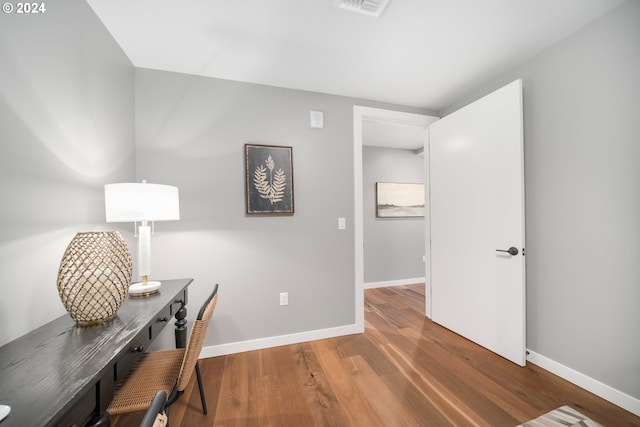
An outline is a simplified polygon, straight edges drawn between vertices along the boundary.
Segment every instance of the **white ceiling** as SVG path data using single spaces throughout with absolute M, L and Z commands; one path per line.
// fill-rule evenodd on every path
M 331 0 L 87 0 L 135 66 L 361 98 L 439 111 L 459 100 L 470 88 L 528 60 L 560 40 L 621 4 L 625 0 L 393 0 L 380 19 L 333 7 Z
M 376 121 L 364 120 L 362 130 L 363 145 L 379 147 L 413 150 L 423 147 L 425 134 L 424 128 L 419 126 L 388 121 Z

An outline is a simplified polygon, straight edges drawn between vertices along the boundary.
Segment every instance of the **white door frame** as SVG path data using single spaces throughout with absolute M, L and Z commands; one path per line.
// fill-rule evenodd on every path
M 363 141 L 362 126 L 363 120 L 372 120 L 407 124 L 421 126 L 425 129 L 424 151 L 425 157 L 425 189 L 428 189 L 428 175 L 426 167 L 428 163 L 428 125 L 439 119 L 433 116 L 368 107 L 354 105 L 353 110 L 354 144 L 354 226 L 355 248 L 355 324 L 357 332 L 364 332 L 364 246 L 363 223 L 363 174 L 362 153 Z M 429 221 L 425 220 L 426 243 L 425 251 L 427 251 L 430 231 L 429 226 Z M 425 275 L 426 280 L 430 277 L 429 263 L 427 261 Z M 426 313 L 430 318 L 431 312 L 430 301 L 426 306 Z M 430 288 L 427 281 L 425 295 L 429 295 Z

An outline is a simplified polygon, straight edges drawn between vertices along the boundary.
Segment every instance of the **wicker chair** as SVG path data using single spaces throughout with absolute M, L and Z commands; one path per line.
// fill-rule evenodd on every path
M 151 404 L 149 408 L 139 426 L 140 427 L 166 427 L 168 420 L 164 410 L 166 399 L 167 393 L 163 390 L 158 391 Z
M 202 405 L 203 413 L 207 414 L 206 402 L 198 362 L 198 358 L 202 348 L 207 329 L 218 299 L 218 285 L 216 284 L 211 294 L 206 300 L 193 324 L 189 337 L 187 348 L 144 353 L 123 382 L 117 386 L 114 397 L 107 410 L 110 416 L 114 416 L 141 411 L 147 411 L 150 403 L 154 398 L 159 390 L 164 390 L 168 397 L 164 406 L 168 414 L 169 406 L 175 402 L 183 393 L 194 371 L 196 373 Z

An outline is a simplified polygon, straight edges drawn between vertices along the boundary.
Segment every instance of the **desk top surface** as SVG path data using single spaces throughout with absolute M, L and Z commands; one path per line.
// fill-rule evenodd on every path
M 147 298 L 127 297 L 114 318 L 107 322 L 93 326 L 78 326 L 69 315 L 64 315 L 23 336 L 0 347 L 0 404 L 11 406 L 11 413 L 0 423 L 0 427 L 36 425 L 43 426 L 56 414 L 73 405 L 105 372 L 120 354 L 128 350 L 128 345 L 147 324 L 152 321 L 157 313 L 170 303 L 191 283 L 192 279 L 163 280 L 160 292 Z

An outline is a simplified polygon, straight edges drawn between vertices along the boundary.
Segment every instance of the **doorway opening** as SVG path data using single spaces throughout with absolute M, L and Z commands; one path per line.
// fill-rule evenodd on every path
M 420 114 L 360 106 L 354 106 L 354 218 L 355 258 L 355 319 L 356 329 L 359 333 L 364 331 L 364 234 L 363 217 L 364 213 L 363 190 L 363 162 L 364 128 L 365 122 L 372 122 L 390 124 L 420 126 L 423 130 L 423 150 L 425 169 L 425 189 L 428 189 L 428 126 L 439 119 L 438 117 Z M 429 300 L 430 288 L 428 284 L 429 270 L 428 261 L 425 265 L 425 299 Z M 425 221 L 425 252 L 428 252 L 428 245 L 430 232 L 429 221 Z M 430 316 L 430 304 L 426 300 L 426 315 Z M 425 201 L 428 207 L 428 190 L 426 190 Z

